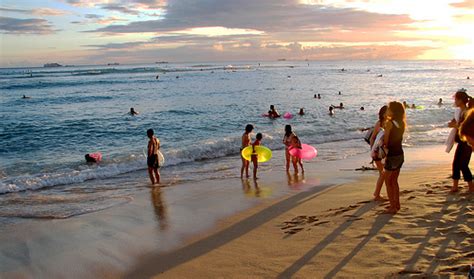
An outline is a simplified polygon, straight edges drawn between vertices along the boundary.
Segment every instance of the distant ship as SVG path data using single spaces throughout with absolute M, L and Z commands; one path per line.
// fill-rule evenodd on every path
M 106 65 L 111 66 L 119 65 L 121 64 L 114 62 L 116 63 L 109 63 Z
M 57 63 L 47 63 L 42 66 L 44 67 L 61 67 L 63 66 Z
M 157 61 L 159 62 L 155 62 L 155 64 L 167 64 L 170 62 L 164 61 Z
M 278 61 L 286 61 L 286 59 L 284 58 L 280 58 L 282 59 L 278 59 Z

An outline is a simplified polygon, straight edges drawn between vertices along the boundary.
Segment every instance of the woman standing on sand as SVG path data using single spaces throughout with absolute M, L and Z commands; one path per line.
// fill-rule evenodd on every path
M 471 146 L 466 142 L 461 139 L 458 133 L 456 133 L 455 142 L 457 143 L 457 147 L 455 153 L 452 166 L 452 175 L 453 183 L 452 187 L 450 191 L 452 193 L 458 192 L 458 187 L 459 181 L 461 177 L 461 172 L 462 172 L 464 179 L 468 184 L 469 188 L 469 191 L 473 190 L 472 175 L 469 166 L 472 150 Z M 454 120 L 456 119 L 451 120 L 448 124 L 449 127 L 459 130 L 466 118 L 467 109 L 467 105 L 470 101 L 471 97 L 468 96 L 465 89 L 459 89 L 454 96 L 454 105 L 460 109 L 460 117 L 459 121 Z
M 388 107 L 385 104 L 379 111 L 379 120 L 375 123 L 374 130 L 370 139 L 370 145 L 372 150 L 371 155 L 373 161 L 374 161 L 377 168 L 379 172 L 379 177 L 376 183 L 376 186 L 374 194 L 374 201 L 382 201 L 387 200 L 380 195 L 381 191 L 385 178 L 384 165 L 382 161 L 382 157 L 379 153 L 379 145 L 383 143 L 383 136 L 384 130 L 383 128 L 385 123 L 386 113 Z
M 293 133 L 291 125 L 286 125 L 285 128 L 285 134 L 283 139 L 283 143 L 285 146 L 285 151 L 286 167 L 286 171 L 289 172 L 290 165 L 290 161 L 293 159 L 289 152 L 289 149 L 293 141 L 293 139 L 296 135 Z
M 385 213 L 394 214 L 400 210 L 399 193 L 399 188 L 398 179 L 401 168 L 404 162 L 404 152 L 402 148 L 403 135 L 406 128 L 406 116 L 403 104 L 396 102 L 390 102 L 386 113 L 387 117 L 385 123 L 384 145 L 387 155 L 384 168 L 385 170 L 385 181 L 390 205 Z

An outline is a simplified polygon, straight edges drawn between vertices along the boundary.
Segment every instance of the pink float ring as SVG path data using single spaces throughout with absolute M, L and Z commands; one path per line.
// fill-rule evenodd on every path
M 290 155 L 300 159 L 306 160 L 310 160 L 316 157 L 317 155 L 317 150 L 312 146 L 306 144 L 302 144 L 301 150 L 300 148 L 290 147 L 289 149 L 289 153 Z
M 88 155 L 92 158 L 97 162 L 101 161 L 102 159 L 102 154 L 99 152 L 95 152 L 97 153 L 91 153 Z

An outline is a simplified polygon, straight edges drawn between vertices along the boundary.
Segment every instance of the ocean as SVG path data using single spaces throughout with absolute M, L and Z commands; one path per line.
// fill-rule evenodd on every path
M 290 124 L 303 142 L 314 145 L 320 151 L 317 160 L 340 160 L 369 151 L 360 128 L 370 127 L 376 122 L 379 108 L 391 100 L 408 101 L 424 108 L 407 110 L 408 129 L 404 143 L 406 147 L 440 144 L 444 142 L 449 132 L 446 123 L 453 117 L 452 94 L 462 86 L 472 93 L 472 80 L 465 77 L 474 77 L 474 63 L 469 61 L 280 61 L 276 62 L 176 63 L 163 64 L 0 69 L 0 217 L 47 218 L 63 218 L 100 210 L 129 201 L 138 189 L 149 186 L 144 152 L 147 144 L 146 130 L 152 127 L 161 141 L 166 163 L 161 171 L 165 185 L 177 185 L 186 182 L 239 176 L 240 168 L 239 148 L 241 135 L 246 124 L 251 123 L 264 135 L 263 144 L 274 150 L 281 150 L 284 125 Z M 292 119 L 269 119 L 262 116 L 273 103 L 281 114 L 289 112 L 295 115 Z M 85 163 L 84 154 L 100 151 L 104 158 L 99 164 L 89 165 Z M 270 166 L 283 168 L 283 158 L 274 158 L 262 171 L 272 171 Z M 328 115 L 328 107 L 343 102 L 346 109 L 336 111 L 334 118 Z M 131 107 L 140 113 L 136 117 L 127 114 Z M 300 108 L 305 108 L 306 116 L 296 115 Z M 443 98 L 445 105 L 437 106 L 438 98 Z M 316 94 L 321 94 L 321 99 L 312 98 Z M 31 98 L 23 99 L 23 94 Z

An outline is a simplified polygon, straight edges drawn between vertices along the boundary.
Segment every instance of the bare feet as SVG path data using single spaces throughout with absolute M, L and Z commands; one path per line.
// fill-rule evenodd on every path
M 451 193 L 456 193 L 460 190 L 459 189 L 458 187 L 452 187 L 450 191 L 448 192 Z
M 392 214 L 392 215 L 397 213 L 398 210 L 395 208 L 391 207 L 389 208 L 382 213 L 383 214 Z
M 388 201 L 388 199 L 382 196 L 374 196 L 374 201 Z

